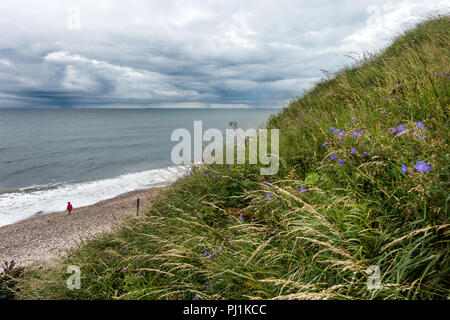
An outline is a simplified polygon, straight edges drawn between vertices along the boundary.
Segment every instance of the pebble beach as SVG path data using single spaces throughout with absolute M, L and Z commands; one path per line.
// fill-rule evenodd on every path
M 75 203 L 71 216 L 65 211 L 47 214 L 41 214 L 13 224 L 0 227 L 0 263 L 14 261 L 17 266 L 25 266 L 57 263 L 60 259 L 64 258 L 65 252 L 78 244 L 81 240 L 92 238 L 109 231 L 129 217 L 136 215 L 136 200 L 140 198 L 140 213 L 151 206 L 152 200 L 165 188 L 150 188 L 126 193 L 111 199 L 105 200 L 89 206 L 77 208 Z

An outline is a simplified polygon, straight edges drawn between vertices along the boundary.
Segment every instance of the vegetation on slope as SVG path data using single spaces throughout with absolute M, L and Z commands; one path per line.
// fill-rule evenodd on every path
M 97 299 L 445 299 L 449 297 L 449 232 L 448 205 L 449 175 L 448 123 L 450 18 L 444 17 L 421 24 L 398 39 L 387 49 L 339 72 L 332 78 L 322 82 L 268 121 L 268 128 L 280 128 L 280 170 L 277 176 L 260 176 L 258 167 L 253 165 L 215 166 L 198 168 L 172 186 L 162 198 L 155 200 L 152 210 L 133 219 L 112 234 L 88 241 L 70 254 L 60 268 L 27 271 L 17 298 Z M 79 291 L 66 289 L 67 265 L 80 265 L 82 273 L 82 287 Z M 380 267 L 381 287 L 368 290 L 369 266 Z

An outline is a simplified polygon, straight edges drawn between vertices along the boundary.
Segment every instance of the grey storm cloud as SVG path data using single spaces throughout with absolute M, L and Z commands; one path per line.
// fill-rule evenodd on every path
M 300 95 L 323 77 L 322 69 L 333 72 L 352 62 L 346 55 L 379 50 L 390 43 L 394 37 L 407 28 L 434 14 L 449 12 L 449 1 L 287 1 L 233 1 L 130 1 L 119 0 L 85 1 L 59 1 L 41 0 L 22 2 L 15 0 L 1 0 L 0 8 L 0 108 L 11 107 L 204 107 L 225 106 L 280 107 L 290 99 Z

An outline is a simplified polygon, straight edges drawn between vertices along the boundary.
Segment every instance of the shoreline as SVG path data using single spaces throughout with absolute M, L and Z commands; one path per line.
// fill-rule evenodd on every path
M 140 198 L 140 209 L 141 213 L 151 206 L 151 200 L 164 191 L 167 187 L 153 187 L 124 193 L 113 198 L 101 201 L 91 205 L 73 209 L 72 214 L 68 215 L 66 211 L 44 214 L 36 214 L 29 218 L 7 225 L 0 227 L 0 264 L 13 261 L 18 266 L 29 266 L 37 264 L 53 263 L 64 257 L 66 252 L 78 244 L 81 240 L 94 237 L 103 233 L 109 232 L 114 227 L 118 225 L 128 217 L 136 215 L 136 199 Z

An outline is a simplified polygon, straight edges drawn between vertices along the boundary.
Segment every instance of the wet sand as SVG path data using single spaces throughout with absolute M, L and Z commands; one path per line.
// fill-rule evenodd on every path
M 14 261 L 16 265 L 27 266 L 34 264 L 52 263 L 58 261 L 68 249 L 76 245 L 80 240 L 93 237 L 110 230 L 128 217 L 136 215 L 136 199 L 140 198 L 140 213 L 150 206 L 152 200 L 166 188 L 152 188 L 125 193 L 114 198 L 102 201 L 92 205 L 73 209 L 71 216 L 64 212 L 37 215 L 31 218 L 13 224 L 0 227 L 0 265 L 5 261 Z

